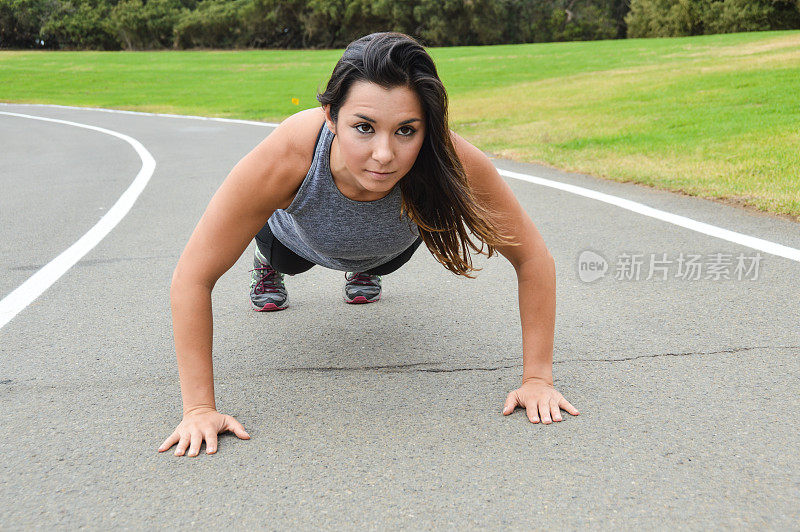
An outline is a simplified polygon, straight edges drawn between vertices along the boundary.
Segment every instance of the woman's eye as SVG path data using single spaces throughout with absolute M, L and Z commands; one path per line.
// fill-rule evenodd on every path
M 411 136 L 415 131 L 415 129 L 409 126 L 404 126 L 399 129 L 402 130 L 407 130 L 408 132 L 400 135 L 403 136 Z M 370 124 L 359 124 L 354 126 L 358 132 L 365 134 L 370 132 L 368 131 L 364 131 L 358 128 L 362 127 L 371 128 Z

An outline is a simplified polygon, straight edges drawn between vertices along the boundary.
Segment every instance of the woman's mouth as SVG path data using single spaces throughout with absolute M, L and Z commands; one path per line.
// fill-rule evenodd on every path
M 385 178 L 393 174 L 395 172 L 380 173 L 367 170 L 366 171 L 374 177 L 379 178 Z

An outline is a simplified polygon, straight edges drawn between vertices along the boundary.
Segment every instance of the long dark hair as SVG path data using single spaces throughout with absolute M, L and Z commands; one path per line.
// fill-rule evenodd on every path
M 357 81 L 369 81 L 386 88 L 405 86 L 415 91 L 425 112 L 426 136 L 410 172 L 399 181 L 402 195 L 401 215 L 405 213 L 418 225 L 420 236 L 437 261 L 455 274 L 475 278 L 468 273 L 482 268 L 474 268 L 467 246 L 482 254 L 485 244 L 488 248 L 486 254 L 490 257 L 497 252 L 495 245 L 520 245 L 511 236 L 502 233 L 500 229 L 503 225 L 500 214 L 490 210 L 480 203 L 469 187 L 465 172 L 452 143 L 448 121 L 448 96 L 432 59 L 420 43 L 408 35 L 397 32 L 377 32 L 360 38 L 350 43 L 335 66 L 325 91 L 315 96 L 323 106 L 330 105 L 331 118 L 337 123 L 339 110 L 345 101 L 350 87 Z M 480 250 L 469 237 L 465 225 L 481 242 Z

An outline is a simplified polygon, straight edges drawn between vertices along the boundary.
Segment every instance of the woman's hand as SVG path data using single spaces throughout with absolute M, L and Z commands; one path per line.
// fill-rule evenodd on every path
M 183 419 L 172 434 L 166 439 L 158 449 L 159 453 L 165 451 L 178 441 L 174 456 L 181 456 L 190 444 L 188 456 L 195 456 L 199 453 L 202 442 L 205 437 L 207 454 L 214 454 L 217 449 L 217 436 L 219 432 L 232 431 L 241 439 L 250 439 L 249 435 L 238 421 L 229 415 L 224 415 L 211 408 L 207 408 L 202 410 L 194 411 L 184 414 Z
M 550 424 L 551 420 L 562 421 L 560 407 L 573 415 L 580 414 L 552 385 L 542 379 L 530 378 L 523 382 L 521 387 L 509 393 L 503 411 L 504 416 L 511 414 L 518 405 L 526 409 L 529 420 L 534 423 L 539 423 L 539 413 L 541 413 L 541 421 L 545 424 Z

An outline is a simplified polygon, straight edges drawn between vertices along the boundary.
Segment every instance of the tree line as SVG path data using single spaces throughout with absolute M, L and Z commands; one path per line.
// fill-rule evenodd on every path
M 478 45 L 675 36 L 800 28 L 800 0 L 0 0 L 0 48 L 67 50 L 142 50 L 208 48 L 280 48 L 284 49 L 341 48 L 357 37 L 377 31 L 399 31 L 413 36 L 426 46 Z

